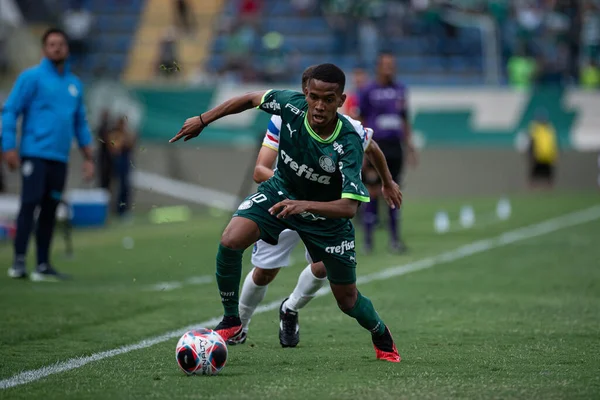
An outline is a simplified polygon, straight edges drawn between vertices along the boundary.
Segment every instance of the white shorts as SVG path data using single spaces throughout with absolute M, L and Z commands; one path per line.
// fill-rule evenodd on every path
M 261 240 L 255 243 L 252 254 L 251 263 L 252 261 L 253 266 L 265 269 L 274 269 L 289 266 L 291 253 L 296 246 L 301 240 L 299 234 L 295 231 L 287 229 L 280 233 L 277 245 L 271 245 Z M 312 263 L 310 256 L 305 248 L 305 254 L 306 260 L 310 263 Z

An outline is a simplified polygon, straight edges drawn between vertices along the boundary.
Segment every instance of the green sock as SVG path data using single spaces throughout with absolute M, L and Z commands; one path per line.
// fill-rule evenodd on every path
M 242 269 L 242 262 L 243 250 L 233 250 L 223 246 L 219 245 L 217 256 L 216 277 L 217 283 L 224 309 L 224 316 L 239 316 L 238 306 L 239 302 L 239 291 Z
M 368 298 L 363 296 L 359 291 L 357 300 L 353 308 L 344 312 L 348 315 L 356 319 L 361 326 L 375 334 L 380 335 L 385 332 L 385 325 L 374 308 L 372 303 Z

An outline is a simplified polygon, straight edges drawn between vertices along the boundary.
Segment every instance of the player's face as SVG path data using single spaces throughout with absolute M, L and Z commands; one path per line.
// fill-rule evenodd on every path
M 337 109 L 342 106 L 346 98 L 346 94 L 342 94 L 338 84 L 325 82 L 313 79 L 310 79 L 304 92 L 308 105 L 308 117 L 309 123 L 312 127 L 317 129 L 326 127 L 337 117 Z
M 45 56 L 50 60 L 55 63 L 62 63 L 67 59 L 69 50 L 68 48 L 68 44 L 65 37 L 61 34 L 57 33 L 53 33 L 48 36 L 44 45 L 43 50 Z
M 393 80 L 395 73 L 395 61 L 393 57 L 389 55 L 382 55 L 379 61 L 378 68 L 378 73 L 380 77 L 386 80 Z

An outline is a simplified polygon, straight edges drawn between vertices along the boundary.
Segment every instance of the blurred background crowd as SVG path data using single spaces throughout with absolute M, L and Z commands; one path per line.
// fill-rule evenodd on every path
M 297 72 L 316 57 L 328 54 L 334 55 L 346 69 L 357 67 L 373 69 L 378 51 L 391 51 L 398 56 L 398 64 L 404 79 L 416 84 L 464 84 L 495 83 L 526 87 L 536 83 L 551 84 L 579 84 L 589 87 L 598 87 L 598 47 L 600 43 L 600 15 L 597 1 L 523 0 L 460 0 L 444 1 L 422 0 L 296 0 L 277 2 L 254 0 L 231 2 L 231 11 L 220 20 L 213 56 L 207 66 L 208 70 L 235 81 L 290 79 L 289 71 Z
M 215 78 L 233 82 L 294 82 L 303 69 L 327 57 L 348 70 L 356 68 L 372 70 L 378 52 L 385 50 L 395 53 L 403 80 L 410 84 L 455 85 L 504 84 L 525 87 L 538 83 L 596 88 L 600 83 L 600 6 L 596 0 L 242 0 L 103 0 L 14 0 L 28 26 L 60 24 L 70 36 L 73 62 L 82 77 L 89 80 L 101 77 L 146 81 L 158 76 L 198 83 L 213 82 Z M 0 26 L 0 73 L 7 75 L 15 67 L 6 41 L 14 25 L 5 15 Z

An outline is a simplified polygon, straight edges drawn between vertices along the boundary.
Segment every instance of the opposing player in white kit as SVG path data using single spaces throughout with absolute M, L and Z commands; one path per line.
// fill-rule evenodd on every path
M 252 255 L 252 263 L 254 267 L 246 277 L 241 292 L 239 304 L 239 311 L 244 333 L 236 339 L 227 341 L 230 344 L 240 344 L 246 341 L 250 319 L 260 302 L 264 299 L 268 284 L 275 278 L 281 267 L 289 266 L 291 252 L 301 240 L 297 232 L 290 230 L 284 230 L 279 237 L 277 245 L 271 245 L 261 240 L 255 244 Z M 309 254 L 305 252 L 309 264 L 300 274 L 297 285 L 292 293 L 280 306 L 280 325 L 279 334 L 280 342 L 283 347 L 295 347 L 299 341 L 298 311 L 306 305 L 326 282 L 326 271 L 323 262 L 312 263 Z M 370 128 L 363 128 L 362 124 L 344 115 L 354 126 L 357 132 L 362 135 L 365 154 L 376 169 L 381 178 L 383 196 L 391 207 L 401 206 L 402 195 L 387 166 L 386 159 L 378 145 L 372 140 L 373 132 Z M 275 115 L 270 120 L 257 160 L 253 178 L 257 184 L 273 177 L 273 166 L 277 158 L 282 118 Z M 309 67 L 302 75 L 303 90 L 310 78 L 312 68 Z

